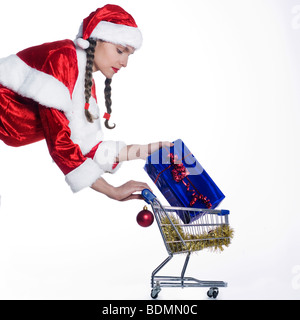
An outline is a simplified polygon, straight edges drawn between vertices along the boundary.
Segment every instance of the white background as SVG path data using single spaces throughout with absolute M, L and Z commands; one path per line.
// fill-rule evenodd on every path
M 300 27 L 300 0 L 146 0 L 113 1 L 123 6 L 136 20 L 145 37 L 143 47 L 131 57 L 127 69 L 120 71 L 113 79 L 113 121 L 117 124 L 116 130 L 106 130 L 106 139 L 123 140 L 127 143 L 146 143 L 154 141 L 182 139 L 226 196 L 220 207 L 231 210 L 230 221 L 236 233 L 232 245 L 220 254 L 204 251 L 192 255 L 187 275 L 204 280 L 223 280 L 229 282 L 229 287 L 220 290 L 219 299 L 300 299 L 299 209 L 298 205 L 300 169 L 299 143 Z M 64 181 L 64 177 L 49 155 L 44 141 L 21 148 L 9 148 L 0 141 L 0 299 L 150 299 L 150 273 L 167 255 L 156 224 L 146 229 L 139 227 L 134 219 L 145 203 L 141 201 L 118 203 L 88 188 L 74 195 Z M 60 1 L 10 0 L 0 10 L 1 57 L 40 43 L 68 38 L 74 39 L 82 19 L 98 7 L 105 5 L 104 1 Z M 167 203 L 143 169 L 143 160 L 124 164 L 115 175 L 106 177 L 109 182 L 117 186 L 131 179 L 145 181 L 152 187 L 162 202 Z M 163 289 L 158 299 L 206 299 L 206 289 L 182 289 Z M 180 255 L 175 257 L 166 269 L 165 274 L 179 274 L 184 257 Z M 104 105 L 102 90 L 104 78 L 100 74 L 95 76 L 100 107 Z

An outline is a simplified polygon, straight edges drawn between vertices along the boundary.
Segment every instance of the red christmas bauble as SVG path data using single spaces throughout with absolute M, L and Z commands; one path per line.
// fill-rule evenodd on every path
M 146 206 L 145 206 L 142 211 L 139 212 L 136 219 L 138 224 L 143 227 L 148 227 L 153 224 L 154 218 L 154 217 L 151 211 L 148 210 Z

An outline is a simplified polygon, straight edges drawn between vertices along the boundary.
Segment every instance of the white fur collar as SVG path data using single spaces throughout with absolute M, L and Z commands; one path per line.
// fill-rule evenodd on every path
M 83 154 L 88 153 L 102 138 L 101 124 L 99 119 L 95 120 L 94 123 L 90 123 L 85 119 L 84 108 L 85 101 L 84 94 L 84 84 L 86 60 L 86 54 L 84 50 L 77 48 L 78 72 L 78 76 L 71 99 L 68 88 L 61 82 L 54 77 L 31 67 L 24 62 L 16 55 L 11 55 L 0 60 L 0 84 L 25 97 L 30 98 L 47 107 L 57 109 L 64 112 L 69 122 L 69 126 L 71 130 L 71 137 L 72 141 L 80 146 Z M 90 97 L 90 110 L 92 114 L 98 116 L 100 115 L 99 108 L 94 98 Z

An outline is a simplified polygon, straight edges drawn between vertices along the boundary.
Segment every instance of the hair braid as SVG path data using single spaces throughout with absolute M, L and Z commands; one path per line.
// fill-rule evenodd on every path
M 112 79 L 106 78 L 105 83 L 104 95 L 105 97 L 105 103 L 108 115 L 109 113 L 110 115 L 112 111 L 111 107 L 112 103 L 111 96 L 111 85 Z M 105 123 L 106 128 L 111 129 L 115 128 L 116 125 L 110 126 L 107 119 L 106 118 Z
M 86 64 L 85 83 L 85 102 L 88 104 L 91 96 L 91 89 L 93 84 L 92 79 L 93 79 L 92 74 L 93 70 L 94 56 L 96 43 L 97 43 L 95 39 L 89 38 L 88 40 L 90 44 L 88 48 L 84 51 L 86 51 L 87 60 Z M 94 119 L 98 118 L 94 116 L 90 113 L 90 111 L 86 109 L 85 109 L 85 115 L 87 120 L 92 123 Z

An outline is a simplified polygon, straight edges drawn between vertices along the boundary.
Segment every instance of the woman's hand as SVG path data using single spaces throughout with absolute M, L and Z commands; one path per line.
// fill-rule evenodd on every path
M 139 194 L 134 193 L 136 192 L 140 192 L 144 189 L 150 189 L 148 185 L 145 183 L 131 180 L 118 187 L 115 187 L 107 183 L 103 178 L 99 178 L 91 187 L 93 189 L 108 196 L 110 198 L 119 201 L 125 201 L 135 199 L 143 199 L 143 197 Z
M 114 199 L 120 201 L 125 201 L 135 199 L 143 199 L 143 197 L 139 194 L 134 193 L 136 192 L 140 192 L 145 189 L 150 189 L 148 185 L 145 183 L 131 180 L 122 185 L 118 187 L 115 187 L 115 192 Z

